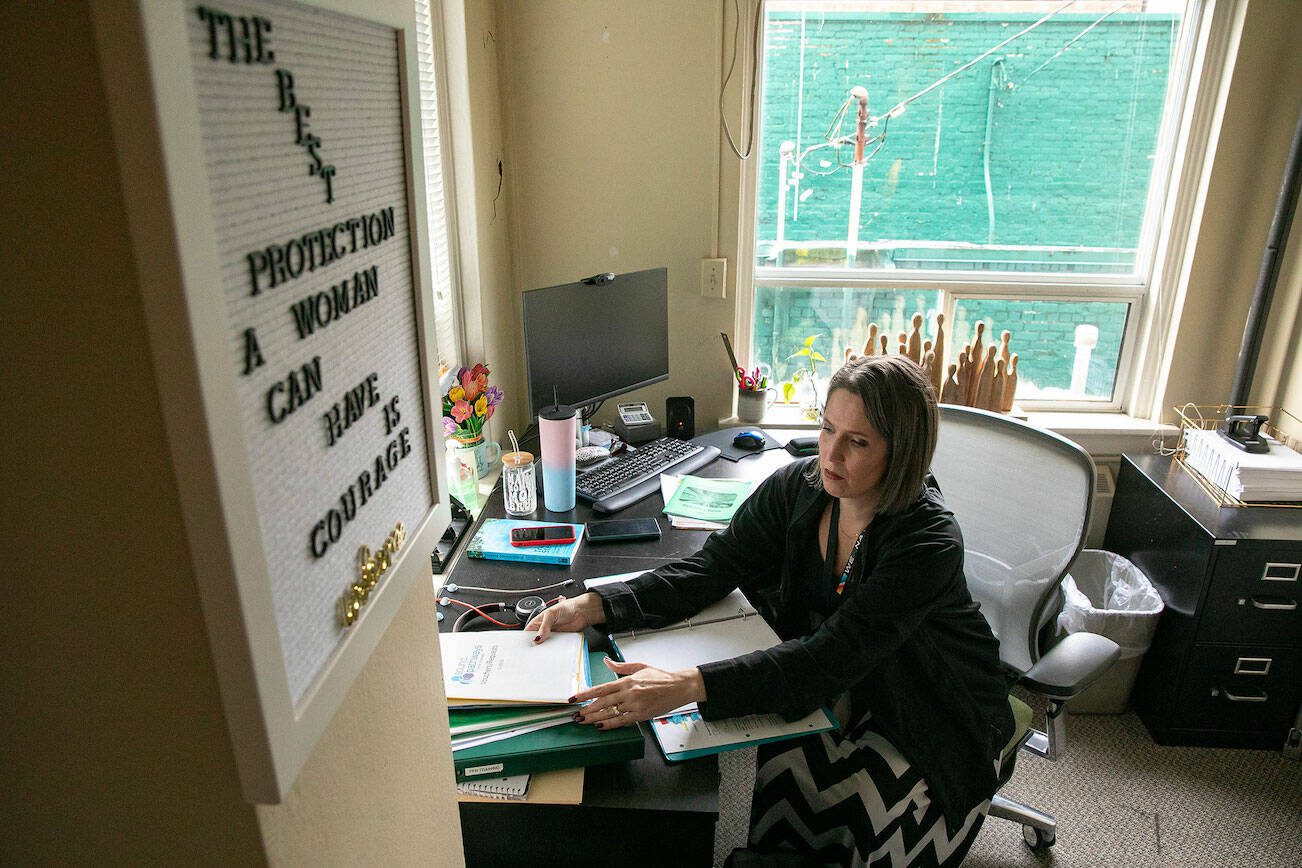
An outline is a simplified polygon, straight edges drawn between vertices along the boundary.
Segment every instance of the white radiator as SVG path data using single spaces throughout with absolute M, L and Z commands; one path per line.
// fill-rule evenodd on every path
M 1113 468 L 1109 465 L 1098 463 L 1096 467 L 1095 489 L 1089 526 L 1086 534 L 1085 547 L 1093 549 L 1101 548 L 1115 491 L 1115 474 Z

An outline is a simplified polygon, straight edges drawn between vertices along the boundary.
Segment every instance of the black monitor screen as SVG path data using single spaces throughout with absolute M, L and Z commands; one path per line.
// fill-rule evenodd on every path
M 531 414 L 554 403 L 553 388 L 558 392 L 560 403 L 581 407 L 669 378 L 667 268 L 659 268 L 619 275 L 606 284 L 573 283 L 523 292 L 524 341 Z

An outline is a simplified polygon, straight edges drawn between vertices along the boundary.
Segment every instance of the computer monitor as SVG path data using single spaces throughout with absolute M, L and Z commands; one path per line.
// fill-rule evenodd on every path
M 541 407 L 553 405 L 557 393 L 561 403 L 594 411 L 599 402 L 669 378 L 667 269 L 663 267 L 613 276 L 605 275 L 578 282 L 523 292 L 524 347 L 531 414 L 536 416 Z

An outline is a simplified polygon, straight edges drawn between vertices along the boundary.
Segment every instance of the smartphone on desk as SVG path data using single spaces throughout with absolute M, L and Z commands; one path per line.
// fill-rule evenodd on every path
M 546 526 L 520 527 L 512 528 L 510 532 L 511 546 L 559 545 L 571 543 L 575 541 L 574 527 L 570 525 L 550 525 Z
M 657 539 L 661 538 L 661 530 L 655 517 L 595 520 L 587 523 L 586 536 L 588 541 L 594 543 L 613 541 L 644 540 Z

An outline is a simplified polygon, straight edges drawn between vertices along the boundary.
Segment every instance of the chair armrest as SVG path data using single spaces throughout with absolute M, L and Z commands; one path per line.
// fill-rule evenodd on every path
M 1055 699 L 1066 700 L 1080 693 L 1109 668 L 1121 654 L 1117 643 L 1098 634 L 1079 632 L 1068 635 L 1019 678 L 1020 684 L 1035 692 Z

